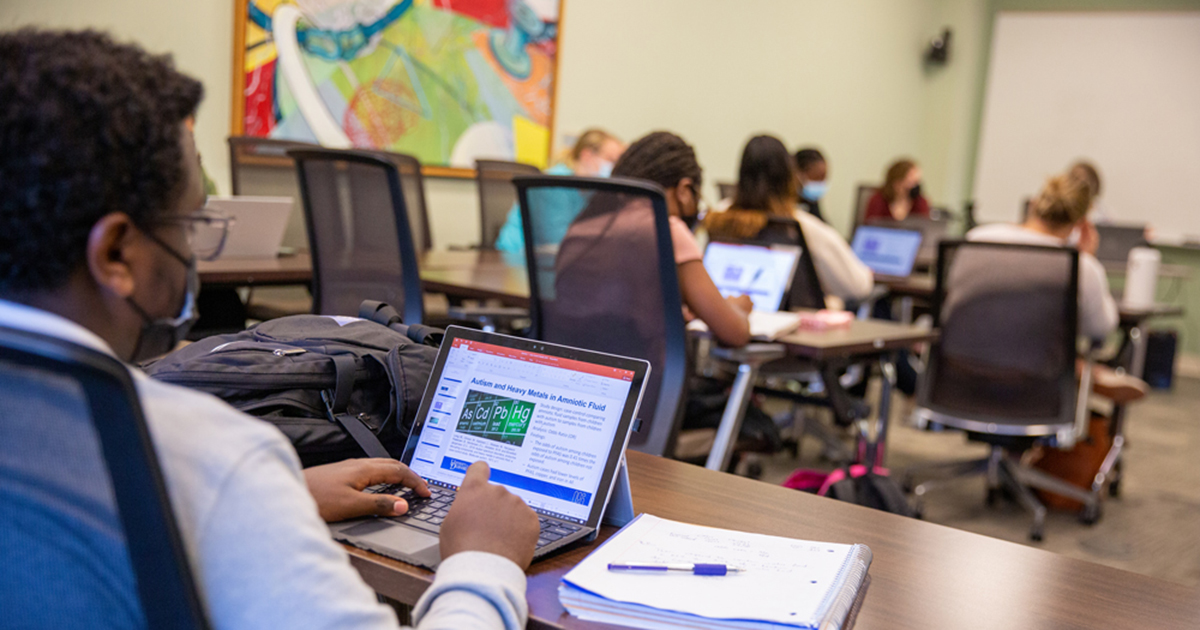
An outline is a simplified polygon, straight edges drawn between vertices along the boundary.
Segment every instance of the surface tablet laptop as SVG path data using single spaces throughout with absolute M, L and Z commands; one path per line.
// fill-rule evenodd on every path
M 703 263 L 708 273 L 723 296 L 747 295 L 752 299 L 754 311 L 777 312 L 790 289 L 801 252 L 799 247 L 791 245 L 765 245 L 710 242 L 705 251 Z
M 278 256 L 289 217 L 293 211 L 294 203 L 291 197 L 240 196 L 230 197 L 208 196 L 206 208 L 215 209 L 234 219 L 219 259 L 272 259 Z
M 855 232 L 852 244 L 852 250 L 857 257 L 877 274 L 889 276 L 906 277 L 911 275 L 923 239 L 921 231 L 867 225 L 859 227 Z
M 1123 265 L 1127 262 L 1130 252 L 1133 248 L 1148 245 L 1145 236 L 1146 225 L 1095 224 L 1099 237 L 1099 244 L 1096 251 L 1096 258 L 1105 263 L 1118 263 Z
M 538 515 L 542 528 L 534 555 L 535 559 L 575 541 L 596 536 L 640 402 L 650 365 L 645 361 L 453 326 L 447 329 L 401 461 L 426 480 L 434 496 L 425 500 L 396 486 L 376 489 L 407 498 L 410 511 L 399 517 L 357 519 L 331 525 L 333 538 L 389 557 L 433 569 L 440 563 L 439 529 L 468 466 L 481 459 L 491 467 L 491 479 L 523 499 Z

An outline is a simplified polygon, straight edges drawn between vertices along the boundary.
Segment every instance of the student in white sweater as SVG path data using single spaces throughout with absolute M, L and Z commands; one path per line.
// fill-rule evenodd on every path
M 1118 308 L 1110 290 L 1105 269 L 1095 256 L 1100 241 L 1096 227 L 1086 218 L 1092 202 L 1092 192 L 1087 181 L 1067 174 L 1050 178 L 1036 198 L 1031 202 L 1028 217 L 1024 224 L 991 224 L 978 227 L 967 233 L 967 239 L 972 241 L 1059 246 L 1070 246 L 1072 233 L 1078 233 L 1078 241 L 1074 246 L 1080 250 L 1079 279 L 1079 333 L 1088 337 L 1100 340 L 1116 329 L 1119 321 Z
M 800 224 L 821 286 L 826 295 L 848 302 L 860 301 L 870 295 L 873 285 L 873 275 L 870 269 L 856 257 L 846 241 L 829 225 L 795 205 L 797 181 L 794 159 L 780 140 L 767 134 L 749 139 L 742 155 L 736 196 L 706 218 L 705 225 L 710 237 L 744 239 L 754 237 L 766 224 L 769 215 L 793 218 Z

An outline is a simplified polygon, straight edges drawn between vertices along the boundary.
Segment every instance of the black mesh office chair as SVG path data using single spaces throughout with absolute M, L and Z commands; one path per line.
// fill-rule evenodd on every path
M 319 314 L 357 316 L 362 300 L 376 300 L 393 305 L 407 323 L 423 323 L 425 314 L 416 251 L 410 227 L 401 177 L 395 162 L 376 153 L 331 149 L 294 149 L 287 153 L 295 160 L 305 209 L 313 266 L 314 312 Z
M 513 179 L 520 196 L 531 299 L 532 338 L 644 359 L 653 365 L 640 408 L 641 428 L 630 437 L 630 448 L 660 456 L 673 453 L 685 386 L 687 363 L 683 314 L 664 193 L 659 186 L 639 180 L 540 176 L 526 176 Z M 564 212 L 578 212 L 561 243 L 546 241 L 540 236 L 548 232 L 541 227 L 547 216 Z
M 1084 501 L 1092 518 L 1097 515 L 1099 497 L 1020 463 L 1020 454 L 1039 442 L 1069 449 L 1087 430 L 1086 394 L 1090 391 L 1090 362 L 1077 388 L 1076 367 L 1079 254 L 1076 249 L 947 240 L 940 245 L 932 316 L 941 336 L 928 352 L 925 371 L 919 380 L 914 418 L 919 426 L 937 425 L 966 431 L 969 439 L 991 446 L 988 459 L 919 468 L 909 471 L 910 483 L 933 472 L 935 478 L 972 473 L 988 474 L 990 501 L 1001 487 L 1009 491 L 1033 516 L 1030 538 L 1041 540 L 1045 509 L 1029 489 L 1033 486 Z M 929 485 L 925 483 L 914 487 L 920 501 Z
M 432 247 L 432 239 L 425 190 L 425 186 L 420 162 L 416 157 L 406 154 L 381 151 L 367 151 L 389 160 L 395 164 L 399 173 L 411 232 L 415 246 L 420 254 L 429 251 Z
M 715 183 L 718 189 L 718 194 L 720 199 L 732 199 L 736 194 L 737 187 L 736 183 L 719 182 Z
M 165 484 L 128 369 L 111 356 L 58 339 L 0 327 L 0 495 L 0 555 L 6 564 L 0 574 L 0 607 L 7 627 L 145 627 L 155 629 L 203 629 L 209 626 L 171 508 Z
M 517 192 L 512 181 L 514 177 L 524 175 L 537 175 L 541 172 L 536 166 L 509 161 L 476 159 L 476 180 L 478 189 L 480 206 L 480 248 L 485 249 L 494 249 L 499 233 L 506 221 L 510 211 L 517 201 Z
M 851 239 L 855 230 L 860 226 L 866 224 L 866 215 L 870 199 L 880 189 L 876 186 L 860 184 L 856 190 L 855 203 L 853 211 L 854 222 L 851 227 L 850 234 Z

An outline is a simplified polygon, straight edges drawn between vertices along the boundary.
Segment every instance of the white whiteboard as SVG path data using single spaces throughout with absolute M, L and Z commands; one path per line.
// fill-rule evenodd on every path
M 1077 158 L 1089 158 L 1101 170 L 1103 188 L 1098 209 L 1111 222 L 1149 223 L 1163 240 L 1200 239 L 1200 13 L 1004 13 L 996 19 L 974 190 L 979 221 L 1016 221 L 1024 198 L 1034 195 L 1048 176 L 1062 171 Z

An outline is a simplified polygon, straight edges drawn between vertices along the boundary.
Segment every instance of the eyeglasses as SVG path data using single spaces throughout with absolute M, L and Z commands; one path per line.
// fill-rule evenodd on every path
M 229 230 L 234 223 L 235 219 L 218 211 L 203 208 L 192 214 L 178 217 L 158 219 L 155 223 L 183 226 L 188 245 L 194 256 L 200 260 L 210 261 L 216 259 L 221 253 L 226 242 Z

